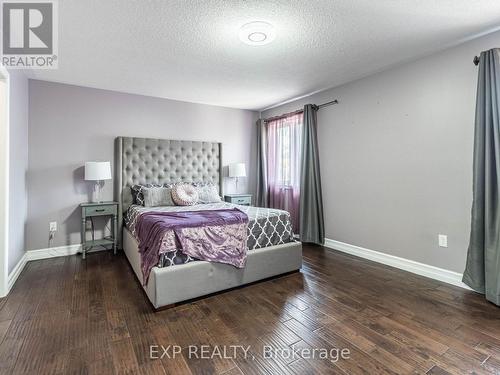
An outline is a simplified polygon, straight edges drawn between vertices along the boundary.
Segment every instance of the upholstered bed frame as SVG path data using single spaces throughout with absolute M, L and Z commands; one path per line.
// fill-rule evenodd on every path
M 141 264 L 137 241 L 123 224 L 123 214 L 132 203 L 131 186 L 138 184 L 175 182 L 211 182 L 219 184 L 219 193 L 223 195 L 222 164 L 222 143 L 153 139 L 129 137 L 117 137 L 115 143 L 115 200 L 119 202 L 119 228 L 123 233 L 121 245 L 137 277 L 142 285 Z M 295 242 L 253 250 L 248 253 L 246 268 L 238 269 L 230 265 L 200 261 L 165 268 L 153 267 L 148 282 L 144 289 L 154 308 L 159 308 L 227 289 L 300 269 L 302 262 L 302 243 Z

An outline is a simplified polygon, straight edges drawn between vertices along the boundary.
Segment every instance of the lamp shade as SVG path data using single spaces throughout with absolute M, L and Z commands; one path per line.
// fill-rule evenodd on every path
M 246 168 L 244 163 L 235 163 L 229 165 L 229 177 L 246 177 Z
M 111 179 L 111 169 L 110 162 L 85 162 L 85 180 L 107 180 Z

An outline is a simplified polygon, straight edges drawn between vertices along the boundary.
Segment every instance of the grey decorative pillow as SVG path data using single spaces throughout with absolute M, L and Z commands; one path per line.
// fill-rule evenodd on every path
M 175 204 L 172 199 L 172 195 L 171 193 L 172 189 L 169 187 L 143 187 L 142 192 L 144 199 L 144 207 L 169 206 L 174 206 Z
M 144 206 L 144 198 L 143 189 L 153 187 L 167 187 L 171 188 L 174 184 L 168 183 L 164 183 L 166 184 L 151 184 L 135 185 L 131 187 L 131 193 L 133 198 L 133 202 L 134 204 Z
M 203 185 L 196 185 L 195 187 L 198 193 L 198 203 L 217 203 L 222 201 L 220 196 L 219 195 L 218 190 L 216 185 L 212 184 L 207 184 Z

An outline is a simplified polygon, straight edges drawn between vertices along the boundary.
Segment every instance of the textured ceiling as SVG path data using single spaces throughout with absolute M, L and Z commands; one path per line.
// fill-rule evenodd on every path
M 59 70 L 33 71 L 28 74 L 32 78 L 186 101 L 249 109 L 261 109 L 288 99 L 341 84 L 398 63 L 423 56 L 500 25 L 500 0 L 272 0 L 266 1 L 242 0 L 60 0 L 59 5 Z M 277 36 L 273 43 L 258 47 L 245 45 L 238 40 L 239 26 L 254 20 L 266 21 L 276 26 Z

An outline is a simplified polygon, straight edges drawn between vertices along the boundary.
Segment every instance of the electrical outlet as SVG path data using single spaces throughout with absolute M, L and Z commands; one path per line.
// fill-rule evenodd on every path
M 57 230 L 57 222 L 53 221 L 55 222 L 50 222 L 49 225 L 49 231 L 52 232 L 56 232 Z
M 447 248 L 448 246 L 448 242 L 447 235 L 441 234 L 439 234 L 438 237 L 438 243 L 439 247 L 443 247 Z

